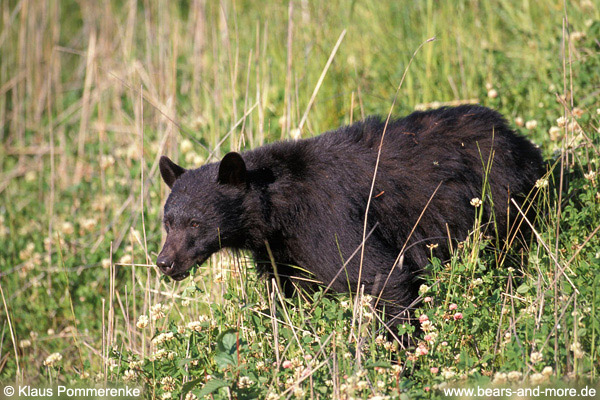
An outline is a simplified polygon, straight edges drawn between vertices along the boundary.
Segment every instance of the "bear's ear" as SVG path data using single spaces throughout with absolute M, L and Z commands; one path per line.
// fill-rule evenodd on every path
M 162 156 L 159 163 L 160 171 L 163 179 L 166 184 L 171 188 L 175 182 L 186 170 L 173 162 L 166 156 Z
M 238 185 L 246 182 L 246 176 L 247 172 L 245 162 L 239 153 L 231 152 L 226 154 L 220 163 L 218 174 L 218 183 L 223 184 Z

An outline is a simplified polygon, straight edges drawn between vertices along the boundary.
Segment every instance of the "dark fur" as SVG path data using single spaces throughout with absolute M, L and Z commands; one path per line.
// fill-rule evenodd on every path
M 164 272 L 181 280 L 196 262 L 202 263 L 222 247 L 251 250 L 261 272 L 273 272 L 265 244 L 269 245 L 281 276 L 300 275 L 297 266 L 312 273 L 313 277 L 337 291 L 357 290 L 360 253 L 353 257 L 346 270 L 333 280 L 341 267 L 362 242 L 365 212 L 385 120 L 372 118 L 309 139 L 292 142 L 279 142 L 242 153 L 230 153 L 219 163 L 212 163 L 195 170 L 183 170 L 164 156 L 160 165 L 163 177 L 172 190 L 163 210 L 168 236 L 157 262 Z M 498 112 L 478 106 L 463 106 L 414 113 L 405 118 L 389 122 L 384 140 L 368 218 L 367 232 L 374 230 L 366 242 L 362 278 L 366 293 L 377 295 L 383 289 L 383 298 L 400 307 L 407 305 L 417 297 L 419 271 L 426 266 L 430 252 L 426 245 L 437 242 L 437 254 L 448 255 L 448 230 L 454 240 L 464 240 L 474 225 L 475 208 L 469 204 L 473 197 L 482 197 L 483 169 L 493 148 L 495 154 L 489 176 L 497 230 L 501 238 L 506 236 L 508 198 L 526 196 L 544 172 L 540 152 L 527 140 L 513 132 Z M 401 263 L 393 271 L 385 289 L 383 284 L 426 204 L 440 183 L 439 188 L 410 239 Z M 492 220 L 492 206 L 484 207 L 484 222 Z M 518 215 L 511 206 L 510 216 Z

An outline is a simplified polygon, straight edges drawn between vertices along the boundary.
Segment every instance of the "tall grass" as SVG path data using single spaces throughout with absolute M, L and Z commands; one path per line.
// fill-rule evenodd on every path
M 3 292 L 0 325 L 0 376 L 3 381 L 47 382 L 133 382 L 144 386 L 147 397 L 211 393 L 215 396 L 336 398 L 413 395 L 434 396 L 435 389 L 460 379 L 486 384 L 513 371 L 522 384 L 549 366 L 555 379 L 595 379 L 598 372 L 598 228 L 600 221 L 598 186 L 598 107 L 600 8 L 595 2 L 499 1 L 410 2 L 344 1 L 326 3 L 301 0 L 288 2 L 170 1 L 85 2 L 25 0 L 0 4 L 0 288 Z M 353 315 L 347 295 L 283 299 L 273 282 L 259 282 L 247 257 L 220 252 L 196 272 L 194 279 L 175 284 L 162 279 L 153 264 L 162 241 L 161 208 L 168 193 L 157 173 L 158 158 L 164 153 L 190 168 L 218 159 L 225 151 L 252 148 L 275 140 L 311 136 L 374 113 L 386 115 L 415 48 L 433 35 L 438 39 L 422 48 L 408 70 L 393 112 L 397 116 L 434 103 L 480 102 L 502 112 L 527 135 L 539 144 L 553 167 L 547 186 L 541 181 L 538 195 L 544 211 L 535 225 L 536 235 L 521 262 L 486 252 L 485 238 L 470 237 L 449 261 L 432 260 L 429 287 L 421 296 L 432 298 L 418 310 L 437 328 L 434 342 L 415 337 L 427 356 L 388 342 L 377 315 L 359 294 L 357 312 Z M 152 338 L 169 331 L 175 337 L 159 344 Z M 55 351 L 63 356 L 59 362 L 48 358 Z M 349 329 L 353 316 L 361 323 Z M 462 324 L 452 316 L 462 312 Z

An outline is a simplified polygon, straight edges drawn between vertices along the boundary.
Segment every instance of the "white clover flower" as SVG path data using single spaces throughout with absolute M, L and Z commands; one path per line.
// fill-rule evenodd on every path
M 562 128 L 566 126 L 568 122 L 568 121 L 564 116 L 560 116 L 556 121 L 559 128 Z
M 474 207 L 476 208 L 481 206 L 482 204 L 482 200 L 476 197 L 470 200 L 470 204 Z
M 142 315 L 138 317 L 138 319 L 136 325 L 138 329 L 143 329 L 147 327 L 149 322 L 149 320 L 148 316 L 144 315 Z
M 153 321 L 160 319 L 165 317 L 165 313 L 168 309 L 160 303 L 156 303 L 158 304 L 153 305 L 150 310 L 150 315 Z
M 560 136 L 561 132 L 561 129 L 560 128 L 556 126 L 552 126 L 549 130 L 548 132 L 552 141 L 556 141 Z
M 162 387 L 165 392 L 171 392 L 176 389 L 175 388 L 176 382 L 174 378 L 170 376 L 165 376 L 167 377 L 162 378 L 160 382 Z
M 578 342 L 574 342 L 570 347 L 571 351 L 573 351 L 574 357 L 577 358 L 582 358 L 584 354 L 584 353 L 581 348 L 581 344 Z
M 535 373 L 530 376 L 530 382 L 535 385 L 537 385 L 545 381 L 546 379 L 546 377 L 540 373 Z
M 442 376 L 445 380 L 449 380 L 450 379 L 456 375 L 456 372 L 455 372 L 448 368 L 443 368 L 442 371 Z
M 239 378 L 238 383 L 238 387 L 242 389 L 245 388 L 247 388 L 251 386 L 253 382 L 248 376 L 243 376 Z
M 589 171 L 589 172 L 584 174 L 584 178 L 587 180 L 591 181 L 595 180 L 597 173 L 596 171 Z
M 193 143 L 188 139 L 184 139 L 180 144 L 180 149 L 183 154 L 185 154 L 189 152 L 193 149 Z
M 496 372 L 493 379 L 492 383 L 497 384 L 502 384 L 507 382 L 508 378 L 507 374 L 503 372 Z
M 157 345 L 160 345 L 164 343 L 165 342 L 172 340 L 174 337 L 174 336 L 173 332 L 168 332 L 164 333 L 161 333 L 152 340 L 153 343 Z
M 50 354 L 43 363 L 44 365 L 48 367 L 52 367 L 56 366 L 57 363 L 62 360 L 62 356 L 60 353 L 56 352 L 51 354 Z
M 525 125 L 526 129 L 531 130 L 536 128 L 538 124 L 539 123 L 535 120 L 528 120 Z
M 551 366 L 547 366 L 545 367 L 544 367 L 541 373 L 545 376 L 548 377 L 552 375 L 553 373 L 553 368 Z
M 493 99 L 498 97 L 498 93 L 497 90 L 492 88 L 493 89 L 488 90 L 487 95 L 488 97 Z
M 191 330 L 196 332 L 200 332 L 202 328 L 201 323 L 198 321 L 192 321 L 187 324 L 187 328 Z
M 130 369 L 129 369 L 124 372 L 123 380 L 126 382 L 132 381 L 136 379 L 137 374 L 134 370 Z
M 541 178 L 537 180 L 535 184 L 535 187 L 539 189 L 547 187 L 549 183 L 547 178 Z
M 530 356 L 530 359 L 533 364 L 535 364 L 543 360 L 543 354 L 540 352 L 532 352 Z
M 197 396 L 191 392 L 188 392 L 185 397 L 185 400 L 196 400 L 197 398 Z
M 524 126 L 524 122 L 523 118 L 519 116 L 515 118 L 515 123 L 518 127 L 522 127 Z
M 61 230 L 64 235 L 70 235 L 74 233 L 74 227 L 72 223 L 70 222 L 63 222 L 61 226 Z
M 522 377 L 522 373 L 518 371 L 512 371 L 507 374 L 507 376 L 508 380 L 512 382 L 516 382 L 520 381 Z

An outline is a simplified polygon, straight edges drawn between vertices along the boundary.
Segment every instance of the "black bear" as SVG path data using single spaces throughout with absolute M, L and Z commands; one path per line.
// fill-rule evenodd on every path
M 156 263 L 162 272 L 176 280 L 184 279 L 193 265 L 205 262 L 210 255 L 225 247 L 250 250 L 261 273 L 276 274 L 287 293 L 296 284 L 304 287 L 306 280 L 293 279 L 307 274 L 338 292 L 353 290 L 364 285 L 364 293 L 379 296 L 395 311 L 408 307 L 417 296 L 419 276 L 436 244 L 435 254 L 448 256 L 449 240 L 464 240 L 474 226 L 476 198 L 482 200 L 483 221 L 501 238 L 505 238 L 518 211 L 511 205 L 510 197 L 522 202 L 544 172 L 541 154 L 532 143 L 512 131 L 499 113 L 481 106 L 462 106 L 414 113 L 404 118 L 388 122 L 375 117 L 305 140 L 279 142 L 241 153 L 228 153 L 221 161 L 188 171 L 162 156 L 159 169 L 165 182 L 172 190 L 164 208 L 164 221 L 167 237 Z M 373 179 L 380 146 L 381 150 L 373 187 Z M 484 180 L 488 183 L 487 192 L 483 192 Z M 365 230 L 365 215 L 368 205 L 367 225 Z

